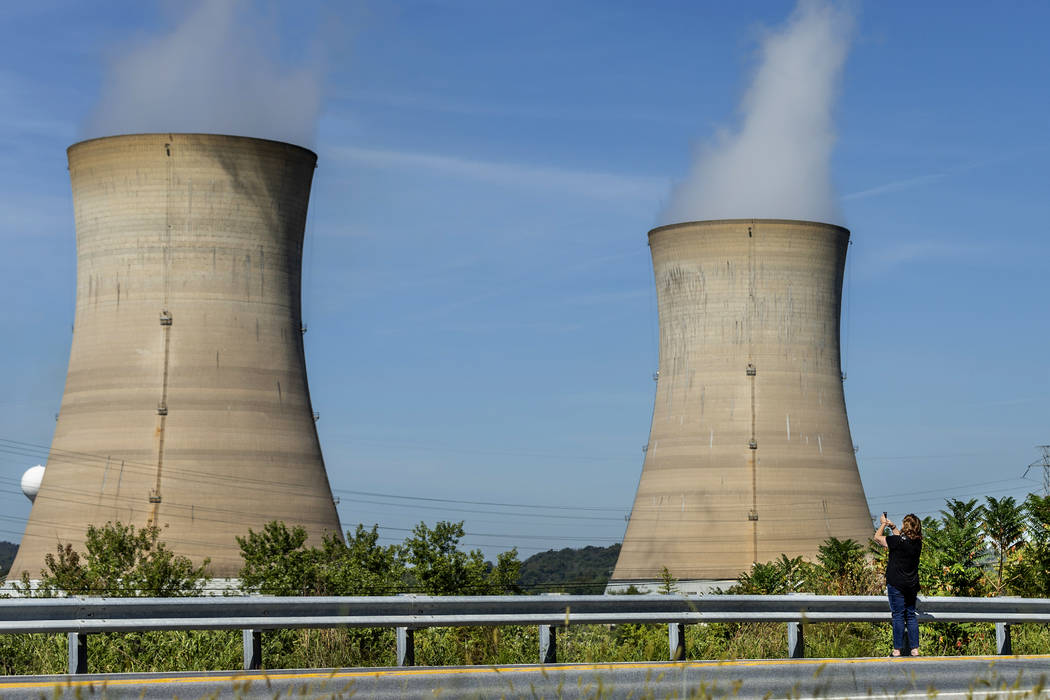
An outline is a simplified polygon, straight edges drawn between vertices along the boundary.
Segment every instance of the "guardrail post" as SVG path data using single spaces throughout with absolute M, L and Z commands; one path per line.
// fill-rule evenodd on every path
M 1012 655 L 1011 629 L 1011 625 L 1007 623 L 997 622 L 995 626 L 996 644 L 997 654 L 1002 655 Z
M 669 657 L 670 661 L 682 661 L 686 659 L 685 640 L 685 623 L 668 623 Z
M 789 622 L 787 625 L 787 644 L 788 642 L 787 654 L 788 658 L 805 658 L 804 637 L 804 628 L 801 622 Z
M 81 632 L 67 632 L 68 656 L 68 674 L 80 674 L 87 673 L 87 633 Z
M 260 670 L 262 665 L 261 636 L 261 630 L 257 629 L 242 629 L 243 655 L 243 670 Z
M 557 663 L 557 629 L 555 625 L 539 625 L 539 663 Z
M 415 662 L 414 647 L 414 629 L 406 627 L 396 627 L 396 644 L 397 666 L 414 666 Z

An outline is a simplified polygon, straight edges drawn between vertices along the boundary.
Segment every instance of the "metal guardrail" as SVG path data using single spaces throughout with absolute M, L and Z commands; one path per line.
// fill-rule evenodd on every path
M 803 658 L 805 623 L 857 621 L 882 623 L 891 620 L 887 602 L 882 596 L 696 596 L 668 595 L 574 596 L 458 596 L 438 597 L 409 595 L 392 597 L 341 597 L 59 598 L 17 598 L 0 600 L 0 633 L 66 633 L 69 639 L 69 673 L 87 672 L 86 637 L 90 633 L 153 630 L 241 629 L 244 637 L 244 669 L 261 668 L 261 631 L 288 628 L 392 627 L 397 630 L 397 665 L 413 665 L 413 630 L 428 627 L 537 625 L 540 632 L 539 663 L 555 663 L 557 628 L 572 625 L 638 623 L 668 625 L 670 660 L 685 659 L 684 625 L 713 622 L 787 622 L 788 657 Z M 923 622 L 996 622 L 997 652 L 1010 654 L 1010 624 L 1025 622 L 1050 623 L 1050 599 L 920 597 L 918 618 Z

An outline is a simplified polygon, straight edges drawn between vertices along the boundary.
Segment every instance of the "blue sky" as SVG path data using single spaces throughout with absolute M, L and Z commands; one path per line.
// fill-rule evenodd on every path
M 243 4 L 274 66 L 315 71 L 322 87 L 313 148 L 319 154 L 304 259 L 304 312 L 308 369 L 321 440 L 344 526 L 379 523 L 388 541 L 400 541 L 417 521 L 466 520 L 467 543 L 491 553 L 516 545 L 523 557 L 551 547 L 613 544 L 622 537 L 648 437 L 658 351 L 655 300 L 646 237 L 698 148 L 737 123 L 762 37 L 790 16 L 791 3 L 493 2 Z M 871 511 L 936 513 L 946 497 L 1021 496 L 1040 487 L 1039 477 L 1019 478 L 1050 437 L 1050 325 L 1047 321 L 1050 200 L 1047 129 L 1050 4 L 858 2 L 852 43 L 834 112 L 837 135 L 831 173 L 851 235 L 842 337 L 848 411 Z M 17 484 L 24 469 L 44 460 L 62 395 L 73 318 L 75 249 L 65 147 L 86 136 L 111 65 L 133 47 L 171 33 L 189 12 L 183 3 L 42 3 L 0 5 L 0 379 L 0 539 L 19 540 L 29 507 Z

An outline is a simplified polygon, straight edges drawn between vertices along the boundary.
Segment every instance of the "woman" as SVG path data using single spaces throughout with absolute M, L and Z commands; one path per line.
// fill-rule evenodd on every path
M 911 656 L 919 656 L 919 638 L 916 611 L 916 601 L 919 590 L 918 565 L 922 547 L 921 521 L 913 514 L 905 515 L 900 531 L 883 513 L 878 528 L 873 536 L 874 540 L 890 552 L 886 573 L 887 591 L 892 618 L 893 646 L 892 656 L 899 657 L 904 647 L 905 632 L 907 632 Z M 885 536 L 885 527 L 891 528 L 892 535 Z

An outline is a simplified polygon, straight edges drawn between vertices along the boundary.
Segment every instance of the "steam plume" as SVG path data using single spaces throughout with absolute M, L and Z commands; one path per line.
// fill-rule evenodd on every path
M 270 57 L 278 53 L 272 41 L 267 40 L 250 11 L 238 0 L 201 0 L 170 33 L 129 48 L 113 62 L 105 79 L 99 104 L 86 127 L 87 137 L 129 133 L 162 132 L 205 132 L 269 138 L 309 146 L 313 144 L 321 92 L 320 71 L 315 68 L 282 66 Z
M 660 219 L 664 224 L 695 220 L 741 218 L 786 218 L 838 223 L 842 219 L 830 174 L 830 161 L 834 140 L 832 112 L 839 79 L 848 52 L 853 21 L 850 13 L 821 0 L 801 0 L 783 29 L 768 35 L 762 42 L 760 64 L 741 105 L 742 119 L 736 130 L 719 135 L 715 143 L 699 149 L 687 179 L 678 185 Z

